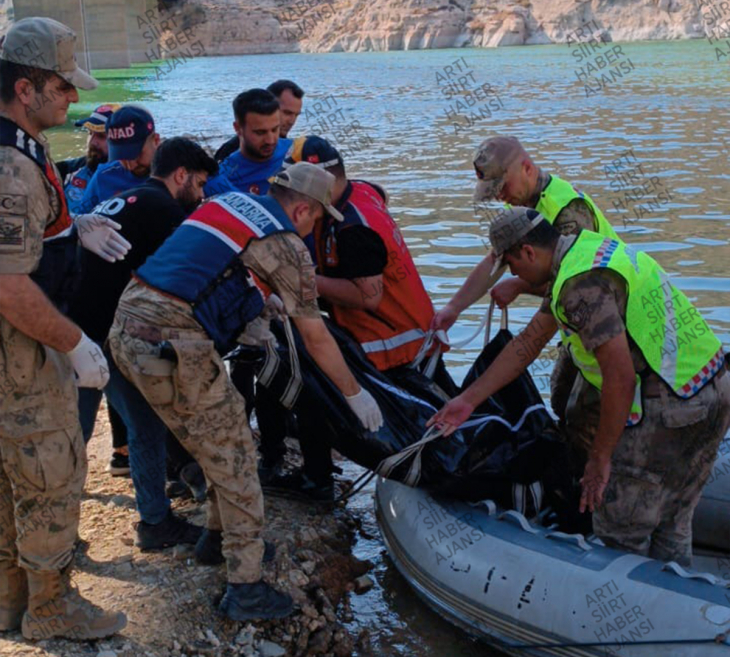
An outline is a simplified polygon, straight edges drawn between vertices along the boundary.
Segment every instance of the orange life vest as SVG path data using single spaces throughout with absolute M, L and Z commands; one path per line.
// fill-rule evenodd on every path
M 362 181 L 351 181 L 350 196 L 338 207 L 345 217 L 343 223 L 330 220 L 315 232 L 316 255 L 321 274 L 325 265 L 337 263 L 336 242 L 338 233 L 356 225 L 366 226 L 376 232 L 383 241 L 388 253 L 387 265 L 382 273 L 382 299 L 376 311 L 333 306 L 331 314 L 336 323 L 349 331 L 361 345 L 372 363 L 381 371 L 411 363 L 417 355 L 434 314 L 434 310 L 399 228 L 389 213 L 384 199 L 372 185 Z

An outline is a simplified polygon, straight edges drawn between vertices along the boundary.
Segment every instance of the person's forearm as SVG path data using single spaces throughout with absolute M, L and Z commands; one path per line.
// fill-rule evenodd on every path
M 549 282 L 541 285 L 533 286 L 525 282 L 525 288 L 524 293 L 540 297 L 545 297 L 548 291 L 549 287 Z
M 374 282 L 363 289 L 359 288 L 355 283 L 348 279 L 333 278 L 320 275 L 316 275 L 317 289 L 319 296 L 332 304 L 348 308 L 365 309 L 373 305 L 377 308 L 377 303 L 382 296 L 382 281 L 379 285 Z
M 516 379 L 538 356 L 557 330 L 557 326 L 552 316 L 545 313 L 537 313 L 525 329 L 516 337 L 510 341 L 485 372 L 461 394 L 464 399 L 475 407 Z
M 448 303 L 458 314 L 482 298 L 499 279 L 505 271 L 502 267 L 495 275 L 490 275 L 494 264 L 494 258 L 491 251 L 473 270 L 459 289 Z
M 607 359 L 601 369 L 603 378 L 601 392 L 600 415 L 597 431 L 591 451 L 591 455 L 601 460 L 610 460 L 614 450 L 625 428 L 630 413 L 635 391 L 635 372 L 625 364 L 615 360 L 611 363 Z
M 307 350 L 320 368 L 343 394 L 347 396 L 353 396 L 359 392 L 360 387 L 346 363 L 333 337 L 322 324 L 322 330 L 302 330 L 301 324 L 295 317 L 294 322 L 298 326 Z
M 0 313 L 7 321 L 21 332 L 43 344 L 64 353 L 71 351 L 78 343 L 81 337 L 81 329 L 59 312 L 38 286 L 26 274 L 0 274 Z

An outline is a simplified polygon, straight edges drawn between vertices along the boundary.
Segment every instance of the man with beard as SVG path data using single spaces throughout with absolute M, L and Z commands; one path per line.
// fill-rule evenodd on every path
M 207 196 L 229 191 L 237 191 L 259 195 L 266 195 L 269 185 L 268 180 L 279 171 L 292 140 L 280 138 L 281 120 L 279 102 L 272 93 L 264 89 L 251 89 L 238 95 L 233 102 L 233 107 L 235 120 L 233 125 L 239 140 L 239 148 L 220 163 L 220 175 L 210 182 L 205 191 Z
M 297 84 L 290 80 L 280 79 L 271 84 L 267 88 L 277 99 L 279 103 L 281 122 L 279 130 L 279 137 L 286 139 L 301 113 L 304 92 Z M 215 153 L 215 159 L 220 162 L 239 149 L 239 136 L 235 135 L 221 146 Z
M 72 302 L 70 314 L 92 340 L 101 345 L 107 338 L 118 302 L 134 271 L 157 249 L 203 198 L 203 188 L 209 176 L 217 173 L 217 164 L 197 143 L 182 137 L 176 137 L 164 141 L 156 151 L 152 164 L 152 175 L 145 183 L 111 198 L 95 208 L 95 213 L 111 218 L 121 226 L 120 232 L 133 245 L 124 261 L 109 263 L 92 254 L 84 254 L 81 284 Z M 181 543 L 195 543 L 201 532 L 199 528 L 174 515 L 165 492 L 166 427 L 135 388 L 121 375 L 109 357 L 110 379 L 105 391 L 110 402 L 123 418 L 127 428 L 132 479 L 135 486 L 137 505 L 142 520 L 137 527 L 138 538 L 137 545 L 143 550 L 159 549 Z M 85 435 L 90 435 L 101 398 L 101 390 L 83 390 L 79 398 L 80 419 Z
M 160 137 L 156 132 L 153 118 L 149 112 L 140 106 L 127 105 L 112 114 L 107 123 L 107 136 L 109 155 L 109 162 L 100 165 L 90 181 L 78 208 L 79 213 L 87 214 L 97 205 L 113 196 L 145 182 L 150 174 L 150 167 L 156 150 L 160 142 Z
M 108 162 L 108 148 L 106 132 L 107 121 L 114 112 L 121 108 L 121 104 L 104 104 L 96 108 L 88 117 L 80 119 L 75 122 L 75 126 L 85 128 L 88 132 L 85 156 L 59 162 L 57 166 L 64 181 L 64 190 L 70 212 L 76 214 L 88 184 L 100 164 Z

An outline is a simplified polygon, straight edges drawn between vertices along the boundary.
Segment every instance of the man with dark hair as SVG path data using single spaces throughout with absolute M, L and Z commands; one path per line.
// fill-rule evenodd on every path
M 316 287 L 311 259 L 302 239 L 324 212 L 339 214 L 330 202 L 334 177 L 313 165 L 303 162 L 276 176 L 267 197 L 232 192 L 220 195 L 199 208 L 137 272 L 122 296 L 109 339 L 113 356 L 122 373 L 132 382 L 202 467 L 209 485 L 208 525 L 195 550 L 207 563 L 226 557 L 228 586 L 219 609 L 232 620 L 279 618 L 291 614 L 293 601 L 261 580 L 261 563 L 265 547 L 260 535 L 263 525 L 263 500 L 256 470 L 256 453 L 243 400 L 231 383 L 220 355 L 230 350 L 243 330 L 262 313 L 273 292 L 292 318 L 314 360 L 345 397 L 355 416 L 372 431 L 382 425 L 382 416 L 373 397 L 359 387 L 322 320 L 316 302 Z
M 126 626 L 125 614 L 105 612 L 80 596 L 69 581 L 78 529 L 81 497 L 87 469 L 86 452 L 78 419 L 76 386 L 102 388 L 109 376 L 102 350 L 57 309 L 30 276 L 39 269 L 47 244 L 55 237 L 72 234 L 73 226 L 58 173 L 52 161 L 43 132 L 65 122 L 69 105 L 78 101 L 77 88 L 92 90 L 98 83 L 78 67 L 74 56 L 76 34 L 65 25 L 47 18 L 29 18 L 14 23 L 3 41 L 0 61 L 0 293 L 0 527 L 0 631 L 21 629 L 24 638 L 38 640 L 56 636 L 82 640 L 97 639 L 112 635 Z M 89 231 L 104 239 L 95 243 L 103 254 L 109 225 L 100 219 L 101 233 L 89 225 Z M 63 272 L 49 271 L 49 277 L 62 278 Z
M 58 169 L 64 181 L 64 189 L 70 212 L 79 214 L 79 206 L 89 182 L 100 164 L 106 163 L 108 159 L 108 148 L 106 132 L 106 123 L 110 116 L 122 106 L 115 103 L 101 105 L 94 110 L 90 116 L 75 121 L 75 126 L 85 128 L 88 132 L 86 156 L 63 161 L 58 163 Z
M 296 122 L 302 110 L 302 100 L 305 92 L 295 83 L 289 80 L 284 79 L 280 79 L 269 85 L 266 89 L 273 94 L 279 102 L 279 107 L 281 115 L 280 136 L 286 138 Z
M 338 221 L 330 215 L 316 221 L 310 248 L 316 265 L 318 293 L 333 321 L 348 331 L 362 347 L 370 361 L 397 385 L 408 389 L 410 367 L 422 347 L 434 310 L 401 232 L 388 210 L 386 192 L 376 184 L 348 179 L 341 154 L 326 140 L 316 135 L 296 138 L 284 162 L 285 170 L 297 162 L 310 162 L 334 175 L 333 202 L 345 220 Z M 329 500 L 334 498 L 333 465 L 328 441 L 322 438 L 319 419 L 314 415 L 299 413 L 298 418 L 299 437 L 304 459 L 304 470 L 271 479 L 264 484 L 268 487 L 296 491 L 314 499 Z M 261 441 L 263 467 L 273 470 L 284 449 L 283 443 L 264 430 Z M 439 358 L 434 379 L 449 395 L 456 394 L 456 388 Z
M 151 167 L 152 176 L 147 182 L 107 200 L 95 209 L 96 214 L 113 218 L 121 227 L 121 233 L 133 245 L 126 259 L 115 263 L 109 263 L 91 254 L 84 254 L 82 261 L 82 279 L 78 290 L 71 304 L 70 315 L 97 344 L 102 345 L 107 338 L 118 302 L 134 271 L 143 265 L 147 258 L 156 251 L 203 198 L 203 189 L 208 177 L 217 174 L 218 164 L 196 143 L 188 139 L 177 137 L 163 141 L 156 152 Z M 166 427 L 135 388 L 121 375 L 110 358 L 110 380 L 105 389 L 109 401 L 122 417 L 127 428 L 131 470 L 141 522 L 137 525 L 137 545 L 143 550 L 159 549 L 180 543 L 195 543 L 202 530 L 171 513 L 169 498 L 165 496 Z M 102 391 L 86 389 L 81 392 L 79 398 L 80 421 L 86 438 L 91 437 Z
M 512 340 L 479 378 L 429 420 L 448 435 L 461 425 L 477 406 L 513 380 L 531 364 L 558 329 L 584 379 L 600 395 L 600 420 L 586 452 L 580 511 L 592 510 L 594 532 L 609 546 L 689 567 L 692 553 L 692 515 L 730 421 L 730 384 L 721 343 L 686 296 L 673 286 L 663 268 L 647 254 L 608 237 L 585 229 L 578 235 L 561 235 L 540 213 L 530 208 L 514 207 L 492 223 L 489 231 L 497 268 L 504 262 L 512 273 L 531 286 L 549 286 L 551 292 L 525 330 Z
M 268 90 L 254 88 L 240 94 L 233 100 L 234 126 L 238 139 L 238 150 L 225 158 L 220 165 L 220 175 L 209 183 L 205 193 L 209 196 L 232 190 L 255 194 L 265 194 L 269 185 L 268 179 L 278 171 L 291 142 L 278 136 L 281 120 L 278 101 Z
M 160 142 L 160 136 L 155 130 L 155 124 L 152 115 L 142 107 L 134 105 L 126 105 L 111 115 L 106 126 L 108 143 L 109 161 L 99 166 L 89 183 L 81 201 L 78 206 L 78 211 L 82 213 L 90 212 L 95 206 L 117 194 L 143 183 L 148 178 L 153 157 Z
M 269 85 L 266 90 L 275 96 L 279 103 L 281 121 L 279 131 L 279 136 L 286 139 L 301 113 L 304 91 L 295 83 L 289 80 L 280 79 Z M 224 143 L 215 153 L 215 160 L 221 162 L 240 148 L 240 140 L 238 134 Z

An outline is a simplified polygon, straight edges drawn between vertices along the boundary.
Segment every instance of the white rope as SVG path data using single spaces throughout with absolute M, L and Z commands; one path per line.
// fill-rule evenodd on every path
M 386 478 L 392 474 L 395 468 L 413 457 L 413 461 L 402 483 L 412 487 L 417 486 L 421 478 L 422 458 L 422 453 L 427 444 L 443 435 L 443 428 L 438 428 L 434 425 L 428 429 L 420 440 L 406 447 L 399 452 L 383 460 L 375 469 L 377 473 Z M 480 415 L 468 420 L 459 427 L 460 429 L 481 426 L 493 421 L 503 424 L 513 432 L 518 432 L 526 420 L 528 415 L 538 410 L 545 408 L 543 404 L 536 404 L 526 409 L 516 424 L 512 426 L 506 419 L 493 415 Z
M 376 468 L 376 472 L 387 479 L 395 468 L 412 456 L 414 457 L 403 484 L 413 487 L 417 486 L 421 476 L 421 454 L 426 445 L 436 439 L 443 435 L 443 428 L 438 428 L 434 425 L 427 430 L 422 439 L 410 445 L 399 452 L 383 460 Z
M 494 311 L 496 304 L 492 297 L 489 307 L 483 316 L 479 325 L 474 333 L 465 339 L 450 345 L 452 349 L 461 349 L 476 339 L 485 327 L 487 327 L 484 343 L 485 345 L 489 343 L 491 336 L 491 325 Z M 508 311 L 506 306 L 502 311 L 500 322 L 500 328 L 504 329 L 508 329 Z

